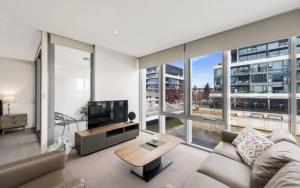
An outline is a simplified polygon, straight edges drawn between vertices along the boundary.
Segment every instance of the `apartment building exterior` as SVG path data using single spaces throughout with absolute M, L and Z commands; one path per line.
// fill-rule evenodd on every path
M 165 79 L 166 101 L 171 104 L 174 103 L 182 102 L 184 93 L 184 82 L 183 69 L 175 66 L 174 65 L 166 64 L 165 67 Z M 159 95 L 159 67 L 152 67 L 146 69 L 146 98 L 148 106 L 147 112 L 150 112 L 148 113 L 154 112 L 154 113 L 158 111 Z
M 288 39 L 284 39 L 276 41 L 238 49 L 231 51 L 231 57 L 232 57 L 230 82 L 231 94 L 231 105 L 232 109 L 245 110 L 266 111 L 280 113 L 288 113 L 289 74 L 289 66 L 290 62 L 289 49 L 289 43 Z M 215 93 L 210 96 L 213 102 L 220 102 L 222 87 L 222 64 L 214 66 L 214 89 Z M 297 88 L 297 93 L 300 93 L 300 39 L 298 36 L 297 41 L 297 81 L 298 79 Z

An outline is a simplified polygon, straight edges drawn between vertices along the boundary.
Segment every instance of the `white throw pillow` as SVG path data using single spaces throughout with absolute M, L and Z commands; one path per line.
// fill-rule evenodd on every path
M 237 139 L 235 143 L 237 144 L 237 150 L 240 155 L 245 163 L 249 166 L 252 167 L 257 157 L 259 156 L 266 150 L 273 145 L 273 142 L 272 142 L 262 135 L 257 131 L 253 129 L 247 128 L 245 128 L 240 134 L 243 136 Z
M 243 129 L 233 141 L 232 144 L 235 146 L 239 145 L 237 144 L 239 143 L 245 139 L 245 137 L 249 137 L 251 132 L 256 132 L 254 129 L 248 128 L 247 127 Z

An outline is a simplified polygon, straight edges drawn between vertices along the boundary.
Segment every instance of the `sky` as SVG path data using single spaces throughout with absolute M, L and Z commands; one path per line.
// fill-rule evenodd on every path
M 222 63 L 223 56 L 222 52 L 218 52 L 210 55 L 202 56 L 195 58 L 193 58 L 191 62 L 192 64 L 192 88 L 195 84 L 198 88 L 203 88 L 206 83 L 208 83 L 212 88 L 214 85 L 214 68 L 213 70 L 214 65 L 216 65 L 220 63 Z M 182 68 L 184 67 L 184 63 L 182 61 L 178 61 L 180 62 L 173 63 L 174 66 Z

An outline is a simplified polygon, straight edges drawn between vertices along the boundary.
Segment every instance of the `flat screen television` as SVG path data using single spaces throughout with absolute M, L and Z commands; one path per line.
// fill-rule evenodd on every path
M 115 101 L 97 101 L 89 102 L 88 105 L 88 129 L 91 130 L 97 127 L 98 127 L 114 123 L 127 122 L 128 120 L 128 101 L 126 100 L 117 100 Z

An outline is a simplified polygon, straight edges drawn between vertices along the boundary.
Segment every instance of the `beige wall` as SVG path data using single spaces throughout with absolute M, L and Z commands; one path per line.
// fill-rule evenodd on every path
M 0 96 L 9 95 L 14 95 L 16 99 L 16 103 L 11 104 L 10 112 L 11 114 L 20 113 L 27 113 L 28 117 L 28 127 L 35 127 L 35 67 L 33 63 L 25 61 L 4 58 L 0 58 Z M 7 112 L 7 104 L 3 105 L 4 114 L 8 113 Z
M 138 120 L 139 112 L 139 74 L 137 62 L 137 58 L 126 55 L 110 50 L 97 46 L 95 48 L 95 101 L 108 100 L 128 100 L 129 104 L 129 112 L 131 111 L 135 112 Z

